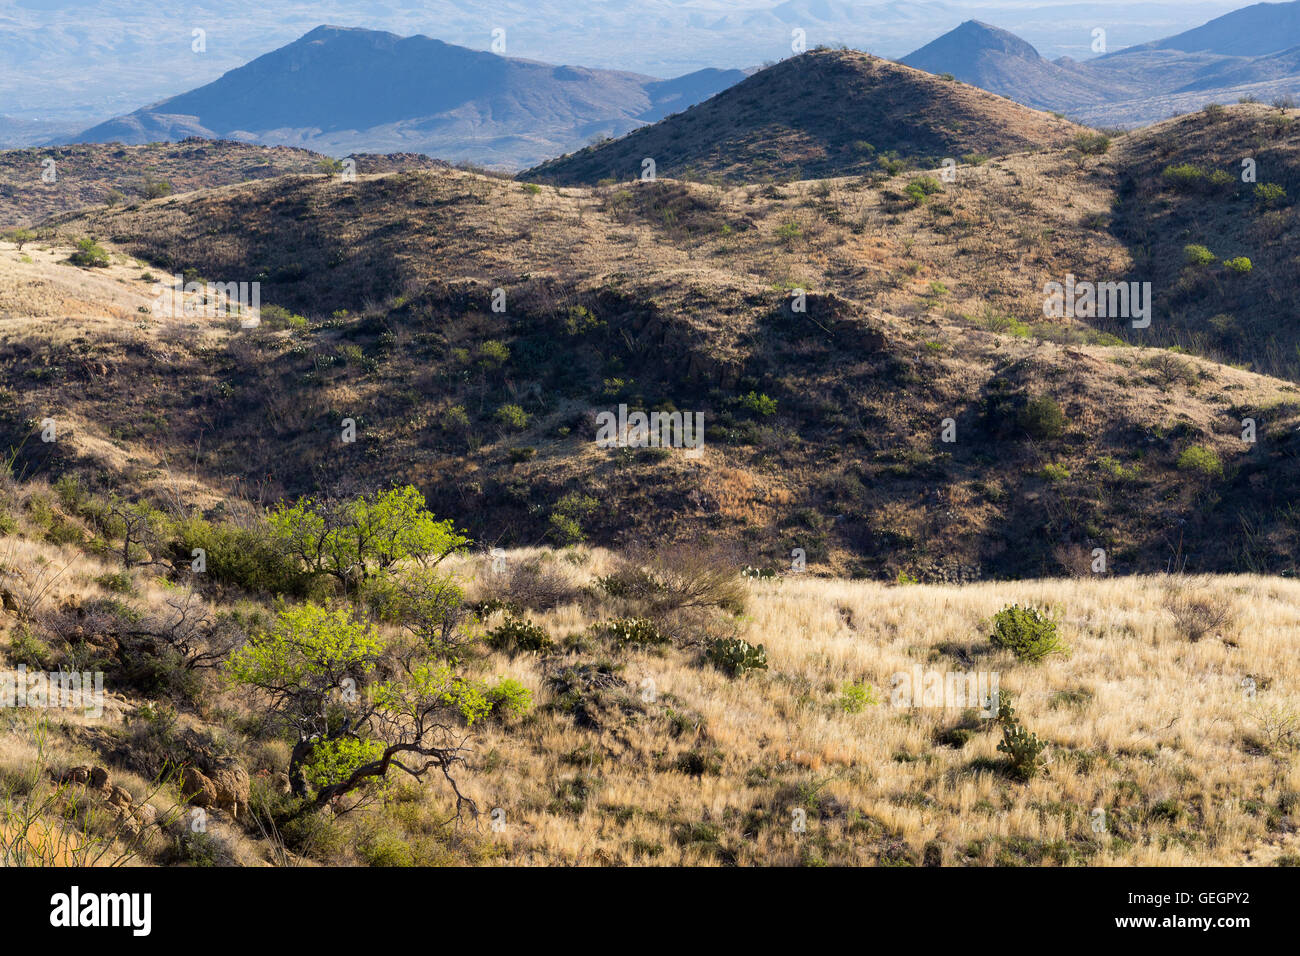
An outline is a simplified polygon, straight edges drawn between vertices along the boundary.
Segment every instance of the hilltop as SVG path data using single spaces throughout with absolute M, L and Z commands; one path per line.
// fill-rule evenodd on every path
M 657 176 L 715 178 L 731 183 L 769 179 L 806 179 L 866 173 L 888 159 L 910 160 L 921 166 L 938 165 L 946 156 L 991 155 L 1064 145 L 1081 130 L 1069 122 L 1016 105 L 998 96 L 856 51 L 819 49 L 791 58 L 761 71 L 699 105 L 612 142 L 601 143 L 542 164 L 522 174 L 524 179 L 566 185 L 639 178 L 644 158 L 653 158 Z
M 176 144 L 161 143 L 127 146 L 115 143 L 41 147 L 0 151 L 0 228 L 30 225 L 57 213 L 108 203 L 132 203 L 145 198 L 296 173 L 315 173 L 328 158 L 319 153 L 291 147 L 266 147 L 230 141 L 212 141 L 192 137 Z M 359 172 L 379 172 L 416 168 L 436 168 L 447 164 L 416 154 L 363 154 L 352 157 Z

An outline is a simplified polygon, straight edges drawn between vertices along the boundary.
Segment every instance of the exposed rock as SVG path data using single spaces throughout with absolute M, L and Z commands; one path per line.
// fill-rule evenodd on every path
M 243 767 L 234 757 L 218 758 L 212 769 L 212 781 L 215 785 L 216 793 L 216 807 L 230 810 L 232 818 L 238 819 L 238 807 L 241 803 L 247 805 L 250 795 L 250 777 Z
M 60 776 L 56 778 L 57 782 L 61 784 L 84 785 L 89 782 L 91 774 L 91 768 L 87 766 L 77 766 L 67 770 Z
M 215 806 L 217 801 L 217 786 L 209 777 L 196 767 L 192 766 L 186 766 L 182 774 L 181 785 L 181 794 L 187 798 L 192 805 L 205 808 Z

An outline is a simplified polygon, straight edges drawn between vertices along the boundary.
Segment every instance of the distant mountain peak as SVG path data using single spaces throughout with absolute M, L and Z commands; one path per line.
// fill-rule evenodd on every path
M 1043 60 L 1037 50 L 1025 40 L 1008 31 L 977 20 L 968 20 L 901 60 L 903 64 L 932 72 L 950 72 L 962 79 L 978 74 L 978 64 L 989 55 L 1013 57 L 1034 62 Z

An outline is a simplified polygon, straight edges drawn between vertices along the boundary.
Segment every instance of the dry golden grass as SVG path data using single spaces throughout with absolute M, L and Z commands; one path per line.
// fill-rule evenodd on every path
M 878 862 L 883 852 L 918 860 L 926 843 L 938 841 L 949 864 L 1059 858 L 1096 865 L 1264 864 L 1298 849 L 1293 824 L 1275 822 L 1294 813 L 1298 777 L 1294 751 L 1259 752 L 1257 741 L 1269 711 L 1300 713 L 1299 668 L 1288 636 L 1300 622 L 1300 582 L 1242 575 L 1194 581 L 1164 577 L 986 583 L 957 587 L 906 586 L 789 576 L 776 583 L 754 582 L 743 637 L 766 646 L 771 670 L 734 681 L 680 651 L 632 654 L 621 674 L 633 690 L 649 685 L 679 713 L 698 715 L 703 732 L 675 739 L 653 706 L 637 725 L 595 734 L 561 719 L 532 719 L 521 729 L 481 735 L 472 790 L 484 805 L 505 810 L 504 860 L 512 863 L 600 862 L 709 863 Z M 961 711 L 889 706 L 890 675 L 916 667 L 945 671 L 997 671 L 1025 726 L 1050 743 L 1048 774 L 1023 785 L 972 763 L 998 760 L 996 732 L 977 732 L 962 750 L 935 744 L 935 735 L 959 722 Z M 1049 605 L 1059 611 L 1070 656 L 1033 667 L 991 649 L 981 623 L 1009 603 Z M 1168 589 L 1192 587 L 1227 597 L 1240 609 L 1233 637 L 1189 643 L 1163 604 Z M 719 751 L 719 770 L 697 778 L 664 767 L 691 749 Z M 596 623 L 575 606 L 536 616 L 558 638 Z M 546 701 L 539 664 L 522 657 L 495 661 L 499 673 L 515 674 Z M 845 683 L 872 684 L 882 702 L 851 714 L 837 706 Z M 555 793 L 585 774 L 593 791 L 578 812 L 555 812 Z M 717 841 L 681 846 L 682 826 L 715 825 Z M 1108 814 L 1107 836 L 1092 834 L 1090 813 L 1099 806 Z M 791 810 L 809 808 L 807 834 L 791 832 Z M 574 580 L 601 568 L 599 555 Z

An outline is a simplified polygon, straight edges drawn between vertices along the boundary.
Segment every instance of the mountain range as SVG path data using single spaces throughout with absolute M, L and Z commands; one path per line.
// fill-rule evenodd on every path
M 1112 52 L 1081 62 L 1065 57 L 1052 61 L 1042 57 L 1032 45 L 1012 33 L 972 19 L 903 58 L 900 62 L 929 72 L 950 74 L 958 79 L 1034 107 L 1058 111 L 1091 125 L 1126 127 L 1137 126 L 1196 109 L 1213 100 L 1283 99 L 1300 93 L 1300 1 L 1280 4 L 1261 3 L 1237 10 L 1176 36 Z
M 140 143 L 198 137 L 301 147 L 336 156 L 359 152 L 423 152 L 446 160 L 509 168 L 536 163 L 599 137 L 617 136 L 706 98 L 744 77 L 743 71 L 707 69 L 666 81 L 628 72 L 551 65 L 458 47 L 424 36 L 404 37 L 377 31 L 323 25 L 286 46 L 262 56 L 211 83 L 83 131 L 73 141 Z
M 667 80 L 627 71 L 550 64 L 470 49 L 431 38 L 349 27 L 320 26 L 289 44 L 265 54 L 207 84 L 99 124 L 75 135 L 57 134 L 51 142 L 119 142 L 133 144 L 197 137 L 299 147 L 326 154 L 419 152 L 445 160 L 514 171 L 550 161 L 620 137 L 728 91 L 753 71 L 706 68 Z M 1300 92 L 1300 0 L 1252 5 L 1179 34 L 1080 61 L 1065 57 L 1050 61 L 1021 37 L 985 22 L 969 20 L 898 61 L 906 67 L 956 79 L 1036 109 L 1060 113 L 1077 122 L 1104 127 L 1133 127 L 1199 108 L 1208 101 L 1246 99 L 1284 101 Z M 892 118 L 856 115 L 843 124 L 832 121 L 825 134 L 857 130 L 852 140 L 876 147 L 901 135 Z M 716 127 L 718 148 L 728 148 L 728 130 L 748 93 L 737 93 L 682 121 Z M 667 161 L 690 150 L 675 142 L 653 143 L 656 134 L 630 141 L 626 148 Z M 784 165 L 818 168 L 819 143 L 798 163 L 799 149 L 782 152 Z M 0 123 L 13 139 L 30 140 L 37 128 L 28 123 Z M 757 156 L 736 157 L 735 164 L 752 172 Z M 855 82 L 852 70 L 826 80 Z M 802 130 L 798 135 L 816 142 L 822 134 Z M 797 115 L 784 119 L 786 128 L 799 128 Z M 620 174 L 631 175 L 621 157 Z M 604 148 L 601 161 L 615 155 Z

